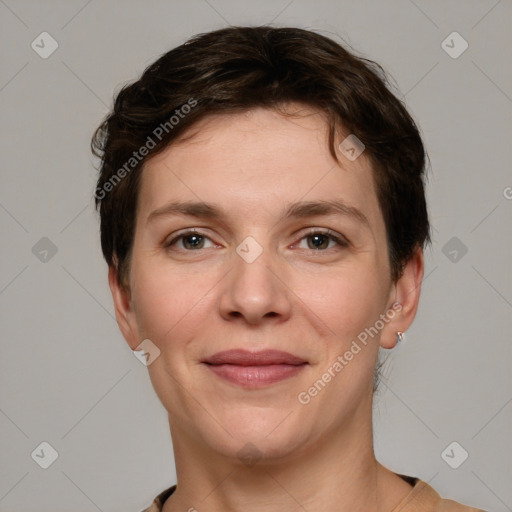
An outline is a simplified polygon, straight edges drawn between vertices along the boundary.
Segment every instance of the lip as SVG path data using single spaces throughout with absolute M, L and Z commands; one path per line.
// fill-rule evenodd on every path
M 205 363 L 214 365 L 227 364 L 243 366 L 258 366 L 279 365 L 283 364 L 288 365 L 299 365 L 308 362 L 287 352 L 276 350 L 268 350 L 253 352 L 242 349 L 234 349 L 216 353 L 204 360 Z
M 304 360 L 287 352 L 275 350 L 269 350 L 254 352 L 238 349 L 216 353 L 203 361 L 206 367 L 222 379 L 246 388 L 257 388 L 273 384 L 294 376 L 303 370 L 308 363 Z

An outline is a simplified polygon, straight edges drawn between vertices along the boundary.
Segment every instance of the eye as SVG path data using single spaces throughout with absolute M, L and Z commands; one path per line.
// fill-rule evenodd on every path
M 323 251 L 337 246 L 342 247 L 348 247 L 349 244 L 347 240 L 342 236 L 329 230 L 312 230 L 304 236 L 298 246 L 299 248 L 317 251 Z M 300 245 L 305 239 L 307 247 L 305 247 Z
M 176 245 L 179 250 L 191 251 L 206 248 L 205 245 L 206 241 L 209 241 L 211 245 L 208 247 L 213 247 L 214 245 L 210 239 L 205 235 L 197 231 L 187 231 L 174 238 L 170 241 L 164 244 L 165 248 L 169 248 Z

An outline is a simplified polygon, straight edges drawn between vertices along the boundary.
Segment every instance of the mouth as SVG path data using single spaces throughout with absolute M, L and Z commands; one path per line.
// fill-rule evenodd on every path
M 272 350 L 253 352 L 238 349 L 216 353 L 203 361 L 207 368 L 220 378 L 227 381 L 245 388 L 257 388 L 270 385 L 292 377 L 301 372 L 309 364 L 305 360 L 287 352 Z

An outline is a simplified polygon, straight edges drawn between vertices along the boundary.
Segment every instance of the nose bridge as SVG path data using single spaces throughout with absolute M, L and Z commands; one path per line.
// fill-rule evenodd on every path
M 278 260 L 266 240 L 266 235 L 252 235 L 246 237 L 236 248 L 236 252 L 233 256 L 232 270 L 229 274 L 228 280 L 221 303 L 221 313 L 225 318 L 242 317 L 249 323 L 257 323 L 264 318 L 289 315 L 290 309 L 289 296 L 285 286 L 278 277 Z

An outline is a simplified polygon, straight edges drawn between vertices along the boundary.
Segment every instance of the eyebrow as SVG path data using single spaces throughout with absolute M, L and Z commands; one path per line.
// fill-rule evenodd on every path
M 293 203 L 287 207 L 280 220 L 284 220 L 294 218 L 303 218 L 315 216 L 342 215 L 350 218 L 370 228 L 370 224 L 366 216 L 358 209 L 345 203 L 341 200 L 333 200 L 327 201 L 321 200 L 319 201 L 310 201 Z M 227 217 L 217 205 L 211 203 L 186 201 L 184 202 L 173 201 L 168 203 L 163 206 L 152 211 L 148 216 L 146 222 L 149 223 L 157 218 L 174 215 L 189 216 L 201 219 L 208 219 L 219 220 Z

